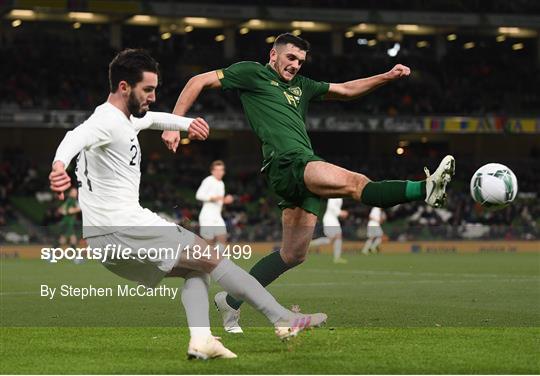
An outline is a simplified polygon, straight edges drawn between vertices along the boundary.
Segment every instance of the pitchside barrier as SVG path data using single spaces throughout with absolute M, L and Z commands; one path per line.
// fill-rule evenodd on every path
M 441 254 L 445 254 L 454 253 L 458 254 L 467 253 L 523 253 L 540 252 L 540 241 L 501 241 L 419 241 L 397 242 L 393 241 L 383 242 L 380 247 L 381 253 L 386 254 L 404 254 L 408 253 Z M 0 258 L 5 259 L 39 259 L 40 257 L 42 248 L 50 248 L 52 245 L 42 244 L 33 244 L 29 245 L 0 245 Z M 244 247 L 249 246 L 254 254 L 265 254 L 272 250 L 279 250 L 279 243 L 269 242 L 255 242 L 253 243 L 238 243 L 237 246 Z M 359 254 L 364 244 L 362 241 L 345 241 L 343 244 L 343 250 L 345 254 Z M 310 250 L 311 253 L 332 254 L 332 245 L 324 245 L 326 246 L 314 247 Z M 229 244 L 232 247 L 236 244 Z

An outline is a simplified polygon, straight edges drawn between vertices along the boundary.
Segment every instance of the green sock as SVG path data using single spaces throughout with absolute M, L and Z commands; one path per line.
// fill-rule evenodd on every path
M 261 285 L 265 287 L 278 278 L 281 274 L 290 269 L 290 268 L 282 259 L 279 251 L 275 251 L 264 257 L 255 264 L 249 272 Z M 226 298 L 227 303 L 234 309 L 238 309 L 244 301 L 237 300 L 228 294 Z
M 426 194 L 426 185 L 425 181 L 409 181 L 387 180 L 386 181 L 370 182 L 364 187 L 361 197 L 361 202 L 371 206 L 385 208 L 391 207 L 402 203 L 424 199 Z

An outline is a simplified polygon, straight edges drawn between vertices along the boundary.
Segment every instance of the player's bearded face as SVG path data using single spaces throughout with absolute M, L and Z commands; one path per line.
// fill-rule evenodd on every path
M 128 97 L 127 107 L 129 112 L 136 117 L 143 117 L 149 109 L 149 106 L 156 100 L 155 92 L 158 82 L 158 76 L 154 73 L 148 72 L 144 72 L 142 81 L 138 82 L 134 87 L 132 87 Z
M 132 90 L 129 95 L 127 104 L 128 110 L 133 116 L 138 117 L 143 117 L 148 110 L 148 108 L 143 105 L 143 101 L 137 98 L 137 96 L 135 92 L 135 90 Z

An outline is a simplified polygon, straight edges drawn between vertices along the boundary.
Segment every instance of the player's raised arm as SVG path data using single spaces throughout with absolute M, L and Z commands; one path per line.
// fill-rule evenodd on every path
M 370 92 L 371 91 L 387 83 L 400 78 L 405 77 L 410 75 L 410 68 L 401 64 L 397 64 L 388 72 L 365 78 L 349 81 L 342 83 L 331 83 L 328 92 L 325 97 L 325 99 L 343 100 L 350 100 L 355 99 Z
M 131 116 L 131 121 L 137 130 L 150 129 L 155 130 L 172 131 L 176 132 L 183 131 L 187 131 L 189 139 L 204 140 L 209 136 L 209 127 L 205 120 L 201 118 L 194 119 L 163 112 L 154 112 L 148 111 L 144 117 L 138 118 Z
M 174 115 L 184 116 L 189 110 L 202 91 L 207 88 L 219 88 L 221 85 L 217 71 L 212 71 L 204 73 L 195 76 L 190 79 L 182 91 L 177 101 L 173 111 Z M 164 131 L 161 138 L 169 150 L 176 152 L 180 139 L 180 135 L 178 131 Z

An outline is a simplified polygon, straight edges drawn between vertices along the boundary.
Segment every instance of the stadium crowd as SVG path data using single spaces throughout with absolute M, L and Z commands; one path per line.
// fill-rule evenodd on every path
M 395 42 L 381 42 L 372 47 L 357 44 L 357 37 L 345 40 L 343 56 L 332 56 L 329 36 L 306 32 L 305 39 L 312 39 L 312 52 L 310 60 L 303 69 L 303 73 L 313 78 L 331 82 L 340 82 L 383 72 L 398 62 L 411 66 L 414 72 L 409 79 L 380 89 L 377 95 L 366 96 L 361 102 L 335 102 L 312 106 L 311 112 L 339 112 L 344 111 L 374 115 L 458 114 L 465 115 L 500 114 L 539 114 L 540 94 L 536 89 L 540 83 L 540 72 L 535 60 L 533 41 L 524 41 L 525 48 L 516 52 L 510 48 L 511 40 L 498 44 L 494 37 L 466 36 L 454 43 L 444 40 L 446 53 L 438 57 L 431 39 L 431 47 L 417 48 L 418 37 L 405 37 L 401 43 L 401 49 L 396 57 L 390 57 L 386 52 Z M 2 42 L 2 54 L 10 57 L 1 61 L 3 74 L 0 80 L 0 110 L 53 109 L 90 110 L 103 101 L 107 88 L 107 64 L 116 52 L 109 45 L 109 29 L 104 26 L 87 26 L 92 30 L 71 30 L 59 32 L 68 27 L 62 24 L 45 28 L 33 24 L 25 25 L 27 29 L 15 34 L 12 40 Z M 224 58 L 222 48 L 213 38 L 217 31 L 199 30 L 164 41 L 146 28 L 125 28 L 123 46 L 148 48 L 161 63 L 162 85 L 158 91 L 158 108 L 171 110 L 181 89 L 190 77 L 199 72 L 225 67 L 238 60 L 253 60 L 266 63 L 270 45 L 264 42 L 265 36 L 271 32 L 253 32 L 238 38 L 237 57 L 228 60 Z M 239 111 L 240 105 L 234 93 L 227 95 L 215 92 L 207 92 L 198 103 L 195 112 L 214 112 Z M 464 40 L 476 40 L 476 47 L 466 50 L 461 47 Z M 360 39 L 374 37 L 359 35 Z M 45 60 L 43 56 L 55 56 Z
M 448 206 L 444 209 L 433 209 L 417 202 L 400 205 L 386 210 L 388 222 L 383 225 L 389 238 L 395 240 L 442 239 L 538 239 L 540 232 L 538 226 L 540 215 L 540 203 L 534 192 L 540 184 L 538 172 L 532 167 L 533 161 L 529 161 L 530 165 L 526 163 L 516 164 L 516 173 L 520 179 L 520 195 L 513 204 L 500 211 L 486 211 L 474 203 L 468 193 L 468 172 L 458 168 L 455 181 L 450 188 Z M 61 218 L 57 210 L 59 204 L 48 191 L 47 170 L 48 164 L 37 166 L 28 160 L 20 150 L 3 150 L 0 171 L 0 198 L 2 202 L 0 214 L 0 241 L 25 241 L 29 240 L 6 235 L 14 231 L 13 225 L 17 224 L 25 213 L 24 208 L 16 198 L 25 197 L 31 201 L 33 210 L 44 213 L 39 219 L 29 218 L 34 228 L 30 229 L 31 239 L 36 241 L 54 238 L 55 225 Z M 202 179 L 208 175 L 207 156 L 185 155 L 174 159 L 163 160 L 154 155 L 143 161 L 140 200 L 143 206 L 155 211 L 188 228 L 198 232 L 198 215 L 201 205 L 195 199 L 195 192 Z M 263 176 L 255 171 L 249 172 L 236 168 L 239 172 L 227 174 L 225 178 L 226 191 L 235 197 L 233 204 L 225 206 L 224 213 L 231 241 L 279 241 L 281 226 L 277 198 L 268 190 Z M 362 171 L 373 179 L 406 177 L 417 178 L 423 161 L 409 160 L 399 163 L 380 160 L 368 160 L 356 165 L 342 161 L 348 167 Z M 354 240 L 364 238 L 370 208 L 347 199 L 344 207 L 350 214 L 342 223 L 345 239 Z

